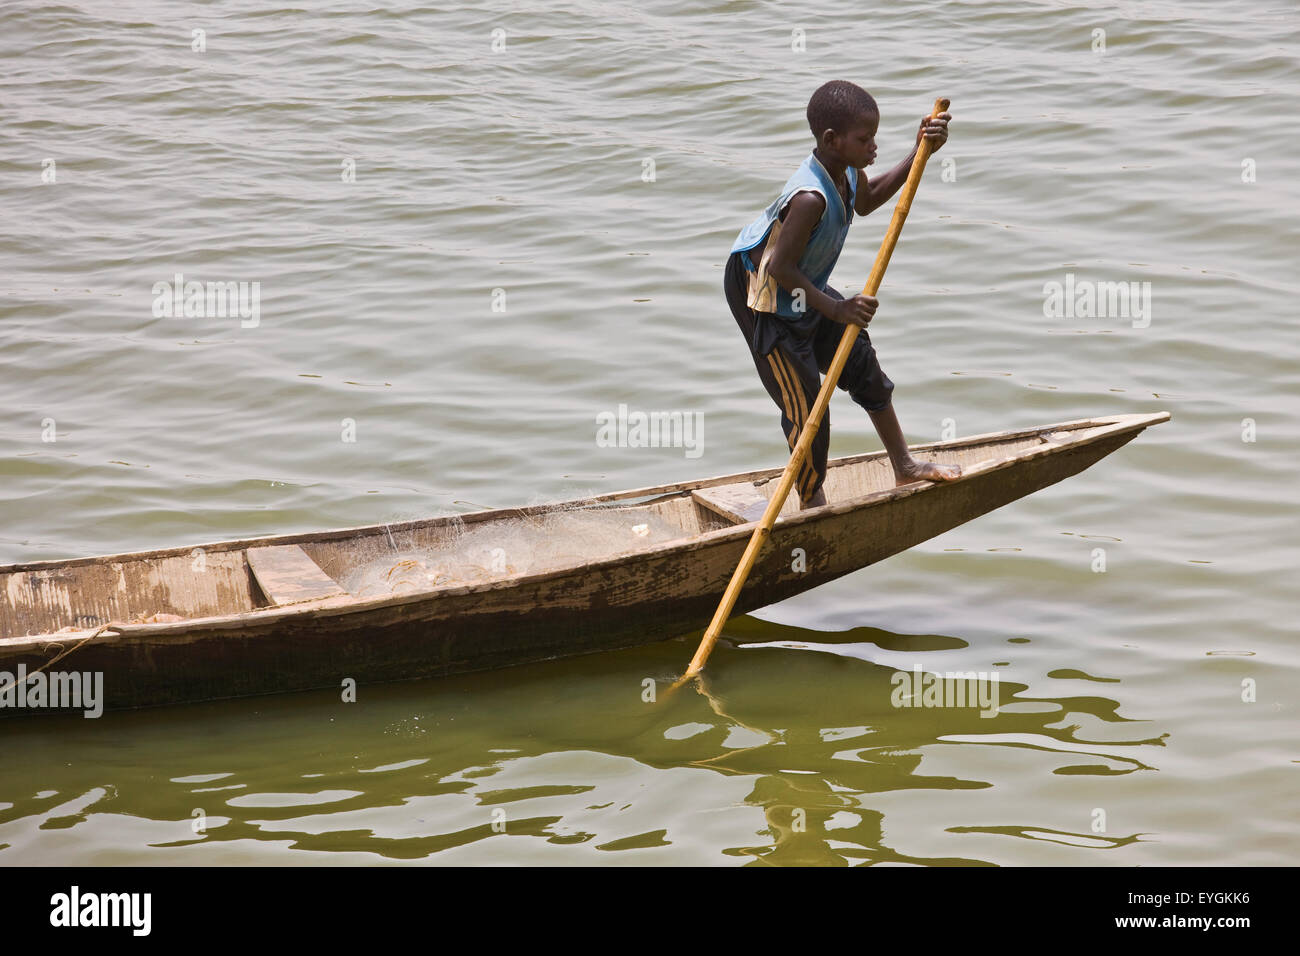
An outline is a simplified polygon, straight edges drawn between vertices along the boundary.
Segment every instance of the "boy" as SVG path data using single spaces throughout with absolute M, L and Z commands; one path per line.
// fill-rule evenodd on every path
M 906 181 L 916 150 L 890 171 L 869 182 L 862 169 L 875 160 L 879 110 L 872 96 L 851 82 L 834 81 L 821 86 L 810 99 L 806 114 L 817 145 L 784 187 L 780 196 L 736 237 L 725 271 L 724 290 L 731 310 L 750 347 L 761 381 L 782 412 L 782 426 L 792 451 L 821 387 L 820 372 L 827 371 L 846 324 L 862 327 L 838 383 L 868 413 L 889 455 L 898 486 L 918 480 L 949 481 L 960 476 L 960 469 L 912 458 L 891 403 L 893 385 L 880 367 L 866 330 L 878 306 L 877 298 L 857 295 L 848 300 L 827 285 L 854 214 L 864 215 L 887 202 Z M 823 505 L 829 438 L 829 412 L 823 420 L 795 484 L 803 509 Z M 916 142 L 924 135 L 936 151 L 946 142 L 949 113 L 923 121 Z

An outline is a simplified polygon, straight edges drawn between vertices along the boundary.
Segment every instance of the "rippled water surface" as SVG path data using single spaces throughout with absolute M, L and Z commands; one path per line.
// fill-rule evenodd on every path
M 440 681 L 361 687 L 356 704 L 318 693 L 79 718 L 7 719 L 0 728 L 0 863 L 272 863 L 1277 864 L 1297 861 L 1296 625 L 1297 245 L 1300 175 L 1287 108 L 1300 84 L 1300 15 L 1292 4 L 980 2 L 846 3 L 568 3 L 487 6 L 128 2 L 1 3 L 0 188 L 0 564 L 511 506 L 781 464 L 785 442 L 719 288 L 728 245 L 807 154 L 806 98 L 825 79 L 855 79 L 881 103 L 881 170 L 900 159 L 935 95 L 952 97 L 952 138 L 929 169 L 883 287 L 872 334 L 913 442 L 1116 413 L 1171 411 L 1173 418 L 1085 473 L 843 580 L 730 624 L 702 691 L 648 705 L 642 688 L 679 675 L 698 635 L 602 655 Z M 991 720 L 973 709 L 892 707 L 893 676 L 914 669 L 998 673 L 1004 704 Z M 619 407 L 704 414 L 703 450 L 602 447 L 595 419 Z M 257 317 L 156 318 L 154 286 L 184 278 L 260 283 Z M 1046 316 L 1044 285 L 1079 281 L 1151 283 L 1150 318 Z M 856 223 L 832 282 L 846 293 L 863 283 L 888 216 L 884 209 Z M 833 455 L 878 448 L 869 419 L 840 395 L 833 404 Z

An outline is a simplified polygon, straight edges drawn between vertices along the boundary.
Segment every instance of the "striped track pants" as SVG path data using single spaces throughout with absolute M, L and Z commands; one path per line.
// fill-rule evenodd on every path
M 746 340 L 762 383 L 781 411 L 781 426 L 792 451 L 821 388 L 821 376 L 829 367 L 845 326 L 819 315 L 811 334 L 801 338 L 777 317 L 752 311 L 747 304 L 746 270 L 739 253 L 732 254 L 725 269 L 724 290 L 731 311 Z M 893 384 L 881 369 L 868 335 L 865 329 L 859 333 L 837 386 L 868 412 L 881 410 L 890 404 Z M 830 433 L 829 408 L 794 484 L 803 502 L 812 498 L 825 482 Z M 779 333 L 774 344 L 765 355 L 755 348 L 761 322 L 776 323 Z M 825 291 L 834 298 L 844 298 L 829 286 Z

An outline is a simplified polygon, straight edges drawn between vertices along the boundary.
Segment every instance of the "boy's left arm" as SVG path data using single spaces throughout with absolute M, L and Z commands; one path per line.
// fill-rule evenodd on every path
M 923 118 L 917 136 L 916 145 L 906 158 L 892 169 L 870 181 L 862 169 L 858 169 L 858 181 L 854 212 L 858 215 L 865 215 L 887 202 L 906 181 L 916 154 L 916 149 L 923 136 L 930 142 L 931 152 L 938 151 L 948 138 L 948 124 L 951 118 L 950 113 L 944 112 L 936 116 Z

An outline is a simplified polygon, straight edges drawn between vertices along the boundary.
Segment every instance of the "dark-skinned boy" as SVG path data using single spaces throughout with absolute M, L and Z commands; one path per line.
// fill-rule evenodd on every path
M 838 384 L 869 414 L 889 456 L 898 485 L 920 480 L 947 481 L 960 476 L 960 468 L 919 460 L 911 456 L 892 404 L 893 383 L 882 372 L 866 330 L 878 307 L 877 298 L 857 294 L 847 299 L 826 284 L 854 215 L 866 215 L 888 201 L 906 181 L 917 149 L 890 170 L 870 181 L 863 170 L 875 161 L 879 110 L 871 96 L 852 83 L 834 81 L 819 88 L 810 100 L 807 117 L 817 145 L 773 204 L 736 238 L 723 283 L 730 308 L 750 347 L 761 380 L 782 412 L 782 427 L 793 450 L 846 324 L 862 328 Z M 803 509 L 825 504 L 824 484 L 829 443 L 829 414 L 824 419 L 796 483 Z M 949 113 L 922 120 L 916 143 L 925 137 L 935 152 L 947 141 Z

